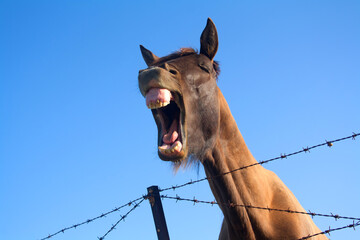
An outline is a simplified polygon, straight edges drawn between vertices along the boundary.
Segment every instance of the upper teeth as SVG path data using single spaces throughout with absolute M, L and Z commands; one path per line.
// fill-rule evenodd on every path
M 170 102 L 162 102 L 159 100 L 155 101 L 157 102 L 150 102 L 147 107 L 150 109 L 155 109 L 163 107 L 168 105 Z

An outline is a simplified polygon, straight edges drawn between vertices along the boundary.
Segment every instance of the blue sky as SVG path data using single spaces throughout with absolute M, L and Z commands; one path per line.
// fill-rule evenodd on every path
M 330 140 L 360 132 L 359 94 L 360 86 L 360 3 L 356 1 L 209 1 L 136 1 L 12 1 L 0 0 L 0 238 L 8 240 L 40 239 L 61 229 L 99 215 L 145 194 L 147 186 L 156 185 L 163 188 L 204 177 L 203 169 L 189 169 L 174 175 L 169 164 L 158 159 L 156 152 L 157 132 L 154 121 L 137 87 L 137 71 L 146 67 L 139 50 L 140 43 L 160 57 L 185 46 L 199 48 L 199 38 L 209 16 L 217 26 L 219 37 L 219 49 L 215 59 L 220 62 L 222 71 L 218 83 L 229 105 L 248 146 L 257 160 L 264 160 Z M 359 138 L 334 144 L 333 148 L 321 148 L 280 161 L 270 163 L 264 166 L 275 172 L 295 194 L 302 205 L 313 212 L 360 217 L 359 162 L 360 153 Z M 223 216 L 216 206 L 196 205 L 163 199 L 171 239 L 217 239 Z M 105 239 L 156 239 L 149 202 L 144 202 Z M 57 236 L 51 239 L 98 239 L 130 208 L 125 208 L 120 212 Z M 213 197 L 206 181 L 167 194 L 212 201 Z M 344 226 L 352 222 L 317 217 L 313 219 L 321 229 Z M 330 234 L 332 239 L 359 239 L 360 231 L 347 229 Z

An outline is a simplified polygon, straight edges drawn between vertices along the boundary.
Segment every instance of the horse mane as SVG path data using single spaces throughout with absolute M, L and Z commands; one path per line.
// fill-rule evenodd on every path
M 166 56 L 159 58 L 156 62 L 156 64 L 162 64 L 168 61 L 179 58 L 185 56 L 196 54 L 198 54 L 198 50 L 188 47 L 184 47 L 186 48 L 181 48 L 177 51 L 173 52 L 170 54 Z M 213 63 L 213 68 L 215 71 L 215 78 L 217 79 L 220 73 L 220 66 L 218 62 L 214 60 Z

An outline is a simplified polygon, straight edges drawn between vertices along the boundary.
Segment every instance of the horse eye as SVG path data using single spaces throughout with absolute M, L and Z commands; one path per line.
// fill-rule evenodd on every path
M 207 66 L 200 64 L 199 65 L 200 68 L 208 73 L 210 73 L 210 70 Z
M 172 69 L 169 71 L 169 72 L 174 75 L 178 74 L 177 73 L 177 71 Z

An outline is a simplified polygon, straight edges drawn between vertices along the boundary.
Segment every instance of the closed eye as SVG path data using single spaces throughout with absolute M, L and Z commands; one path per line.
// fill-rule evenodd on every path
M 174 75 L 178 74 L 177 73 L 177 71 L 172 69 L 169 71 L 169 72 Z
M 210 70 L 207 66 L 200 64 L 199 65 L 200 68 L 208 73 L 210 73 Z

